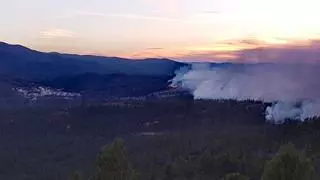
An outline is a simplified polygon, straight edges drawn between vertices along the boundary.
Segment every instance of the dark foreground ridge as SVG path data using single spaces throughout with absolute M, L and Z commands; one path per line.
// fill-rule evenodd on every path
M 273 157 L 281 145 L 291 142 L 300 150 L 305 150 L 307 156 L 311 158 L 317 173 L 320 167 L 318 151 L 320 147 L 319 140 L 320 126 L 317 120 L 311 120 L 304 123 L 295 123 L 291 121 L 282 125 L 274 125 L 265 123 L 264 116 L 265 103 L 250 101 L 239 102 L 235 101 L 194 101 L 190 99 L 164 99 L 162 100 L 136 101 L 120 101 L 91 106 L 83 106 L 68 108 L 37 108 L 4 110 L 0 111 L 0 138 L 1 142 L 0 151 L 0 179 L 18 180 L 23 179 L 42 180 L 40 179 L 54 180 L 67 179 L 68 175 L 74 171 L 80 171 L 84 179 L 94 174 L 96 158 L 101 147 L 112 142 L 114 138 L 121 137 L 126 141 L 128 152 L 128 157 L 134 168 L 140 173 L 140 179 L 164 179 L 169 176 L 185 179 L 219 179 L 229 173 L 240 173 L 254 179 L 260 179 L 266 161 Z

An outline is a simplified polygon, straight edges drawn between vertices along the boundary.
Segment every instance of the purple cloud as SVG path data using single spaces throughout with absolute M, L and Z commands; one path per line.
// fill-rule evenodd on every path
M 262 42 L 250 40 L 243 40 L 235 42 L 225 42 L 229 45 L 238 45 L 241 47 L 245 47 L 245 49 L 234 51 L 210 51 L 195 53 L 190 53 L 178 58 L 182 60 L 195 61 L 202 61 L 204 60 L 222 62 L 222 61 L 243 62 L 252 62 L 256 63 L 263 62 L 288 63 L 294 62 L 295 63 L 309 63 L 320 62 L 320 40 L 314 40 L 307 43 L 304 42 L 284 45 L 267 45 L 262 43 Z

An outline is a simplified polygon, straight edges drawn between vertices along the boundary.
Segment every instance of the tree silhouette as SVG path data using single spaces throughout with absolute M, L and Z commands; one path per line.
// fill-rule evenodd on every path
M 166 167 L 164 180 L 172 180 L 176 178 L 176 176 L 174 172 L 173 167 L 171 165 L 167 165 Z
M 227 174 L 223 179 L 224 180 L 249 180 L 249 178 L 245 176 L 240 174 L 241 173 L 229 173 L 231 174 Z
M 116 139 L 113 143 L 104 147 L 98 157 L 96 167 L 96 172 L 93 179 L 96 180 L 136 180 L 138 177 L 136 171 L 132 168 L 131 164 L 128 159 L 127 155 L 126 148 L 124 141 L 120 139 Z
M 314 168 L 311 161 L 307 158 L 301 153 L 297 151 L 293 144 L 287 144 L 289 145 L 282 146 L 276 156 L 266 164 L 262 179 L 263 180 L 312 180 L 313 178 Z
M 73 172 L 69 177 L 68 180 L 82 180 L 82 178 L 81 173 L 76 171 L 77 172 Z

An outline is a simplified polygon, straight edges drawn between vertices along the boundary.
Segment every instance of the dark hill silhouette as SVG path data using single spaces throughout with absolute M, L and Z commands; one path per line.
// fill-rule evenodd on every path
M 62 89 L 69 92 L 76 92 L 88 95 L 92 97 L 95 96 L 100 96 L 101 98 L 108 97 L 138 96 L 142 96 L 154 92 L 165 90 L 169 87 L 169 80 L 173 77 L 169 76 L 156 76 L 136 75 L 116 74 L 112 74 L 102 75 L 94 73 L 79 74 L 81 75 L 67 76 L 59 77 L 49 81 L 44 81 L 39 84 L 58 89 Z
M 6 43 L 0 42 L 0 75 L 7 75 L 22 78 L 35 80 L 55 78 L 67 75 L 75 75 L 85 73 L 112 74 L 143 75 L 159 76 L 166 75 L 172 75 L 176 69 L 184 65 L 185 64 L 166 59 L 153 59 L 133 60 L 121 58 L 83 55 L 52 53 L 46 53 L 37 51 L 18 45 L 11 45 Z

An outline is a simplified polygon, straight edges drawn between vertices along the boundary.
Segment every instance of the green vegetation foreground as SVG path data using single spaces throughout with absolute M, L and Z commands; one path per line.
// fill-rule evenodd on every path
M 315 179 L 314 174 L 314 168 L 311 160 L 305 157 L 304 153 L 298 151 L 293 144 L 288 144 L 282 146 L 276 155 L 266 163 L 261 180 L 311 180 Z M 133 168 L 129 159 L 124 141 L 120 139 L 116 139 L 113 143 L 103 148 L 97 159 L 95 174 L 89 179 L 94 180 L 137 180 L 141 178 L 135 169 Z M 162 176 L 164 178 L 158 178 L 155 176 L 148 178 L 153 180 L 158 179 L 168 180 L 181 179 L 206 179 L 204 173 L 198 172 L 196 168 L 194 168 L 195 173 L 200 173 L 195 177 L 185 177 L 183 173 L 177 171 L 180 167 L 176 165 L 174 166 L 168 166 Z M 250 178 L 237 172 L 227 174 L 220 180 L 249 180 Z M 77 174 L 73 174 L 68 180 L 80 180 L 81 176 Z M 218 179 L 213 177 L 212 177 L 212 179 Z
M 0 179 L 21 180 L 63 180 L 72 175 L 86 180 L 97 176 L 97 156 L 101 147 L 107 144 L 112 145 L 113 138 L 120 137 L 126 142 L 126 154 L 123 159 L 128 159 L 128 164 L 121 164 L 126 167 L 130 167 L 127 176 L 145 180 L 168 180 L 172 179 L 211 180 L 226 178 L 241 178 L 245 176 L 253 180 L 271 177 L 265 170 L 269 161 L 276 156 L 280 147 L 291 142 L 306 158 L 300 158 L 304 168 L 310 162 L 314 168 L 313 177 L 320 180 L 320 121 L 316 119 L 301 123 L 290 121 L 282 125 L 274 125 L 265 123 L 264 112 L 266 105 L 260 102 L 211 101 L 175 100 L 162 100 L 164 101 L 132 102 L 120 102 L 94 106 L 84 106 L 72 108 L 50 108 L 0 110 Z M 82 173 L 70 173 L 77 170 Z M 301 177 L 294 174 L 295 179 Z

